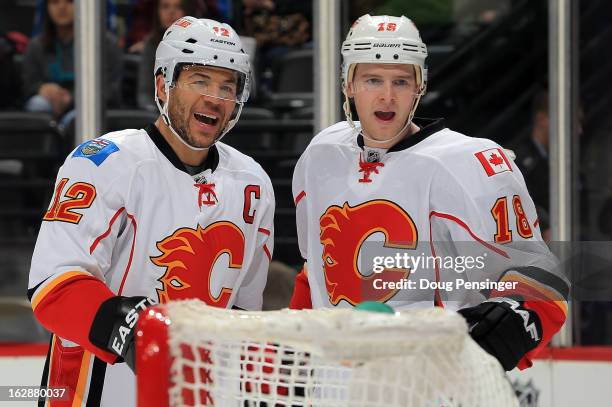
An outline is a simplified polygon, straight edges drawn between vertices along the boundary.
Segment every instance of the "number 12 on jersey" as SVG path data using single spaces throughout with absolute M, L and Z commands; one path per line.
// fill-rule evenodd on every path
M 497 199 L 491 210 L 491 213 L 496 222 L 497 230 L 493 240 L 497 243 L 504 244 L 512 241 L 512 232 L 510 229 L 508 207 L 508 197 L 502 197 Z M 516 230 L 521 237 L 527 239 L 532 237 L 533 233 L 525 212 L 519 195 L 514 195 L 512 199 L 512 205 L 516 220 Z
M 62 178 L 58 183 L 55 189 L 53 201 L 51 206 L 42 219 L 45 221 L 60 221 L 78 224 L 82 216 L 80 213 L 73 212 L 72 209 L 78 209 L 89 208 L 93 202 L 96 196 L 96 190 L 94 186 L 90 184 L 82 182 L 73 183 L 65 192 L 64 197 L 70 198 L 60 202 L 61 194 L 69 180 L 68 178 Z

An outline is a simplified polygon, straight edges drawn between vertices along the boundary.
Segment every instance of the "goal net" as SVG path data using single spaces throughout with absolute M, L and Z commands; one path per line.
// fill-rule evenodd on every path
M 346 309 L 328 309 L 291 311 L 247 312 L 214 308 L 196 300 L 171 303 L 149 309 L 140 316 L 137 338 L 137 377 L 139 406 L 213 406 L 396 407 L 491 407 L 518 406 L 513 390 L 498 362 L 484 351 L 469 337 L 464 319 L 456 313 L 436 308 L 384 314 Z

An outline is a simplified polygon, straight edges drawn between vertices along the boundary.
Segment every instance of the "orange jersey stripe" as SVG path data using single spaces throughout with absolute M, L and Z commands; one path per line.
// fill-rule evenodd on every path
M 73 271 L 62 274 L 55 279 L 44 287 L 32 300 L 32 309 L 35 311 L 37 307 L 47 294 L 51 291 L 57 286 L 61 283 L 73 277 L 82 275 L 89 276 L 91 275 L 85 272 L 79 271 Z
M 84 399 L 85 390 L 89 381 L 89 369 L 91 362 L 92 357 L 91 352 L 85 351 L 83 355 L 81 366 L 78 378 L 78 381 L 72 405 L 72 407 L 77 407 L 81 405 Z
M 516 274 L 507 274 L 499 281 L 504 282 L 517 282 L 519 283 L 516 290 L 512 290 L 513 292 L 527 294 L 528 298 L 525 300 L 548 300 L 555 303 L 563 312 L 567 316 L 567 304 L 565 300 L 561 295 L 545 286 L 538 283 L 538 282 L 527 277 Z M 498 292 L 501 296 L 504 293 Z
M 56 341 L 58 340 L 57 336 L 53 334 L 52 336 L 52 340 L 50 345 L 51 347 L 49 353 L 49 362 L 50 366 L 49 367 L 49 371 L 47 375 L 47 381 L 45 385 L 48 387 L 50 386 L 51 374 L 51 369 L 53 366 L 52 364 L 55 359 L 56 355 L 55 357 Z

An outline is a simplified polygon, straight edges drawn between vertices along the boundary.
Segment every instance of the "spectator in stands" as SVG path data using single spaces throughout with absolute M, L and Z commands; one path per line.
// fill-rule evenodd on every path
M 548 99 L 548 94 L 546 90 L 538 90 L 532 100 L 532 121 L 530 133 L 530 137 L 525 141 L 513 142 L 516 147 L 513 151 L 516 153 L 518 165 L 523 169 L 532 170 L 540 163 L 548 160 L 549 128 Z M 548 207 L 548 193 L 544 191 L 538 199 L 534 198 L 537 203 L 541 203 Z M 541 176 L 540 178 L 531 180 L 537 185 L 548 184 L 548 180 Z
M 548 222 L 544 223 L 542 219 L 548 219 L 549 205 L 549 163 L 548 159 L 549 137 L 548 94 L 547 90 L 538 90 L 533 98 L 532 105 L 532 125 L 528 139 L 515 140 L 509 144 L 516 156 L 515 161 L 522 173 L 537 210 L 540 221 L 540 226 L 544 240 L 549 240 L 550 231 Z
M 155 13 L 157 0 L 134 0 L 127 17 L 126 27 L 125 50 L 129 53 L 142 53 L 145 44 L 145 40 L 151 31 L 152 23 Z
M 255 38 L 264 55 L 271 52 L 282 53 L 288 49 L 301 46 L 309 42 L 311 38 L 312 5 L 308 2 L 296 2 L 288 0 L 243 0 L 245 34 Z
M 274 62 L 289 50 L 311 46 L 312 30 L 312 2 L 300 2 L 289 0 L 242 0 L 243 34 L 256 39 L 260 57 L 258 71 L 263 73 L 271 70 Z
M 75 78 L 74 65 L 74 9 L 73 0 L 45 0 L 45 13 L 42 33 L 31 40 L 25 55 L 23 67 L 23 78 L 25 95 L 27 99 L 25 109 L 29 111 L 48 112 L 53 114 L 57 118 L 62 118 L 60 125 L 66 125 L 74 115 L 73 109 L 74 103 L 74 82 Z M 119 78 L 121 74 L 121 55 L 115 39 L 112 35 L 107 33 L 103 39 L 105 52 L 103 56 L 104 66 L 103 80 L 106 100 L 115 103 L 120 102 L 120 82 Z
M 138 75 L 138 95 L 137 102 L 139 108 L 153 111 L 158 110 L 153 101 L 154 101 L 153 93 L 154 89 L 154 83 L 150 79 L 153 72 L 156 49 L 165 31 L 173 22 L 186 15 L 196 15 L 195 10 L 194 2 L 187 0 L 158 0 L 154 2 L 157 11 L 154 15 L 152 28 L 144 41 L 142 56 L 140 63 Z
M 162 6 L 158 0 L 133 0 L 131 9 L 128 19 L 129 31 L 126 37 L 126 48 L 128 53 L 142 53 L 147 40 L 149 36 L 159 24 L 159 17 L 156 15 Z M 179 8 L 183 10 L 190 10 L 187 14 L 199 17 L 212 19 L 223 22 L 230 22 L 229 16 L 232 11 L 228 9 L 230 0 L 185 0 L 174 2 L 166 2 L 168 8 Z M 163 34 L 163 29 L 159 35 Z
M 523 175 L 528 189 L 536 206 L 543 238 L 546 242 L 550 240 L 550 226 L 548 221 L 550 208 L 549 192 L 550 188 L 549 165 L 549 116 L 548 91 L 544 89 L 539 89 L 534 96 L 532 103 L 532 126 L 528 140 L 521 138 L 510 143 L 510 147 L 516 155 L 516 163 Z M 578 129 L 578 136 L 582 134 L 581 112 Z
M 0 93 L 3 95 L 9 95 L 11 96 L 0 99 L 0 109 L 9 108 L 14 108 L 19 102 L 21 95 L 21 81 L 17 66 L 15 65 L 14 57 L 17 52 L 17 48 L 18 44 L 11 37 L 9 33 L 0 32 Z

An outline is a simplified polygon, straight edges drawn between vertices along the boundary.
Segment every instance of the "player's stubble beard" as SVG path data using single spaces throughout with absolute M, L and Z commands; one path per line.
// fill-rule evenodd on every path
M 226 120 L 223 120 L 223 126 L 218 127 L 213 139 L 209 142 L 205 141 L 199 143 L 189 130 L 189 121 L 192 117 L 192 113 L 188 111 L 186 105 L 182 103 L 178 97 L 175 102 L 170 104 L 168 115 L 174 129 L 181 139 L 190 146 L 197 148 L 208 148 L 216 141 L 222 128 L 224 128 Z M 216 106 L 210 106 L 210 109 L 220 116 L 222 116 L 221 108 Z

